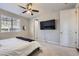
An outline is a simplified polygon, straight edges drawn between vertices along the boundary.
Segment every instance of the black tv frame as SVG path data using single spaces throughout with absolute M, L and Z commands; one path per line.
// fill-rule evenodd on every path
M 40 22 L 40 29 L 43 30 L 55 30 L 56 28 L 56 20 L 54 18 L 53 20 L 43 21 Z

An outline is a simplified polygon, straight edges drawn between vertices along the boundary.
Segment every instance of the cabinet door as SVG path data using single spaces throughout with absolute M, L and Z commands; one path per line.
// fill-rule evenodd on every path
M 76 13 L 76 9 L 68 9 L 70 10 L 61 11 L 60 14 L 60 44 L 64 46 L 71 47 L 76 47 L 77 37 L 77 24 Z
M 78 23 L 77 29 L 78 27 L 77 32 L 78 32 L 77 35 L 77 48 L 79 48 L 79 8 L 77 8 L 77 25 Z

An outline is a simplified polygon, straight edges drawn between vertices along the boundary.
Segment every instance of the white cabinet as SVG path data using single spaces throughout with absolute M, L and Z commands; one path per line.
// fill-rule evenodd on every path
M 61 45 L 69 47 L 77 47 L 77 42 L 78 44 L 77 40 L 78 42 L 78 36 L 77 38 L 78 34 L 78 21 L 77 16 L 78 18 L 77 13 L 77 9 L 70 9 L 68 10 L 64 10 L 60 12 L 60 45 Z

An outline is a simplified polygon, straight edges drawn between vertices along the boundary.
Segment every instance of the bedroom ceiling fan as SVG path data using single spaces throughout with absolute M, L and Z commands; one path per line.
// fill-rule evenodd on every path
M 26 10 L 21 13 L 26 13 L 32 15 L 34 15 L 33 12 L 39 12 L 39 10 L 33 9 L 32 8 L 32 3 L 28 3 L 27 5 L 26 3 L 26 7 L 19 5 L 18 6 Z

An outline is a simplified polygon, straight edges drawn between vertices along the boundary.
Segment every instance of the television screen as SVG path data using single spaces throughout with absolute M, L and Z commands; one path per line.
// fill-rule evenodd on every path
M 49 30 L 56 29 L 55 20 L 51 20 L 47 21 L 41 21 L 40 24 L 40 29 L 43 30 Z

